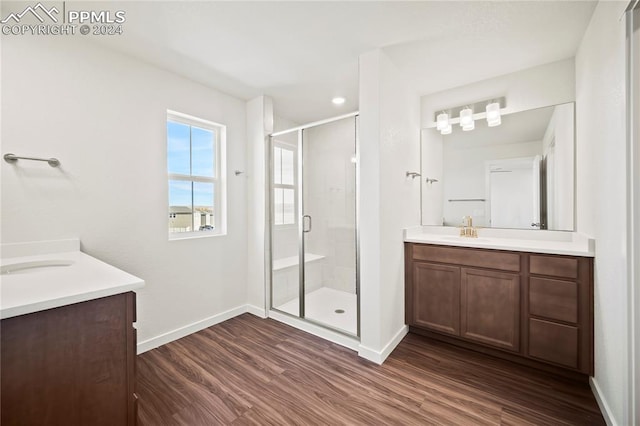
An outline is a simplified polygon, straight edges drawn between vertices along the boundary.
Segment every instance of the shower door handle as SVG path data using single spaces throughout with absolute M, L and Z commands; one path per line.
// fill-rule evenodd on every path
M 311 232 L 312 228 L 312 219 L 310 215 L 304 215 L 302 216 L 303 224 L 303 232 L 306 233 Z M 305 227 L 305 223 L 304 221 L 306 217 L 308 220 L 308 228 Z

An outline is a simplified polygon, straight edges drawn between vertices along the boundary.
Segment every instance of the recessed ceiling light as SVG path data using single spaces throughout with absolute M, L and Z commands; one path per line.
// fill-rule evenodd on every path
M 336 105 L 341 105 L 345 103 L 346 99 L 343 97 L 335 97 L 332 99 L 332 103 Z

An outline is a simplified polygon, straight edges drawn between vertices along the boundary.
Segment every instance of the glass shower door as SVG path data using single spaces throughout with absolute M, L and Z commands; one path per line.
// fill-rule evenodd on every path
M 353 335 L 357 334 L 356 252 L 356 117 L 350 117 L 302 130 L 302 167 L 300 175 L 302 180 L 302 202 L 301 229 L 303 237 L 304 257 L 304 318 L 335 330 Z
M 270 139 L 270 151 L 271 277 L 271 308 L 339 332 L 356 336 L 358 332 L 356 201 L 356 163 L 357 117 L 352 115 L 346 118 L 312 125 L 274 134 Z
M 293 132 L 270 138 L 271 168 L 270 172 L 271 224 L 271 251 L 272 263 L 271 286 L 271 307 L 294 316 L 303 317 L 300 296 L 302 288 L 300 260 L 301 253 L 299 249 L 300 244 L 299 229 L 300 202 L 299 191 L 300 186 L 299 171 L 299 131 Z

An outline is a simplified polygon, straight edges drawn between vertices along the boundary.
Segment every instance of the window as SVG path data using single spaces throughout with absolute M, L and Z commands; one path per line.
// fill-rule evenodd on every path
M 226 229 L 224 204 L 225 202 L 224 169 L 225 157 L 225 126 L 172 111 L 167 112 L 167 158 L 168 180 L 168 227 L 170 239 L 197 236 L 226 234 Z
M 275 225 L 292 225 L 296 223 L 296 216 L 295 212 L 296 200 L 295 172 L 296 172 L 295 162 L 296 152 L 294 147 L 275 141 L 273 153 L 274 159 L 273 163 L 274 171 L 273 181 L 274 195 L 274 221 Z

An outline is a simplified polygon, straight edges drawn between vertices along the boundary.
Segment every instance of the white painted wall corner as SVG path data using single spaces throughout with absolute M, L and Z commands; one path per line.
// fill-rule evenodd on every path
M 259 307 L 251 304 L 247 304 L 249 305 L 246 305 L 246 312 L 247 312 L 260 318 L 265 319 L 268 317 L 268 316 L 264 308 Z
M 598 383 L 594 377 L 590 377 L 589 382 L 592 391 L 596 399 L 598 405 L 605 421 L 608 426 L 618 426 L 618 424 L 613 417 L 612 412 L 598 384 Z
M 408 333 L 409 329 L 407 325 L 404 325 L 383 348 L 383 349 L 379 351 L 360 345 L 358 349 L 358 355 L 361 357 L 380 365 L 382 364 Z

